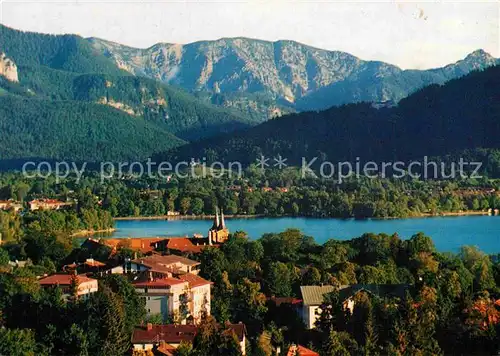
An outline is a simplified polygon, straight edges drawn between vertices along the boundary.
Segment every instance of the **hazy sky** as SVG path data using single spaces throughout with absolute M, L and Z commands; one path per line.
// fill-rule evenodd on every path
M 500 1 L 481 2 L 437 1 L 417 3 L 390 1 L 379 2 L 367 1 L 350 2 L 344 1 L 286 1 L 282 0 L 212 1 L 201 0 L 179 1 L 146 0 L 126 1 L 40 1 L 0 0 L 0 22 L 13 28 L 48 33 L 75 33 L 87 37 L 94 36 L 137 47 L 148 47 L 158 42 L 183 43 L 221 38 L 242 36 L 267 40 L 290 39 L 325 49 L 346 51 L 363 59 L 381 60 L 398 65 L 403 68 L 427 68 L 441 66 L 458 60 L 474 50 L 482 48 L 496 57 L 500 57 Z

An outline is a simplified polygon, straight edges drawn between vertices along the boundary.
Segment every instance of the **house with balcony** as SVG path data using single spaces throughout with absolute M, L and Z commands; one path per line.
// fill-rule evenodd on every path
M 210 315 L 211 309 L 211 288 L 212 282 L 204 279 L 196 274 L 186 272 L 166 266 L 155 267 L 144 269 L 144 264 L 137 264 L 140 270 L 136 271 L 137 275 L 132 283 L 136 291 L 141 297 L 145 299 L 146 308 L 148 315 L 152 315 L 161 314 L 165 321 L 170 320 L 181 324 L 192 323 L 198 323 L 204 315 Z

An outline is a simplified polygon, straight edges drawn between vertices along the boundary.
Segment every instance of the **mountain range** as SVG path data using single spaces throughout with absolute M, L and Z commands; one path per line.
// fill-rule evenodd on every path
M 366 61 L 344 52 L 323 50 L 292 41 L 280 41 L 272 42 L 242 38 L 227 38 L 214 41 L 202 41 L 184 45 L 160 43 L 146 49 L 138 49 L 95 38 L 89 38 L 91 45 L 102 54 L 112 59 L 118 67 L 132 74 L 146 76 L 170 84 L 179 86 L 215 104 L 236 108 L 248 114 L 256 116 L 261 121 L 289 112 L 325 109 L 347 103 L 362 102 L 397 102 L 418 89 L 431 84 L 440 84 L 468 73 L 473 70 L 482 69 L 500 63 L 500 61 L 482 50 L 477 50 L 458 62 L 440 68 L 428 70 L 403 70 L 396 66 L 378 61 Z
M 159 44 L 147 49 L 136 49 L 96 38 L 85 38 L 75 35 L 49 35 L 19 31 L 0 24 L 0 128 L 9 137 L 0 143 L 0 154 L 3 159 L 42 157 L 54 159 L 105 160 L 142 159 L 197 140 L 206 140 L 186 147 L 187 152 L 193 148 L 202 149 L 205 143 L 217 142 L 224 146 L 225 134 L 236 138 L 254 133 L 273 140 L 265 130 L 274 130 L 273 118 L 288 114 L 276 123 L 277 127 L 290 120 L 290 125 L 300 131 L 293 123 L 302 122 L 296 117 L 325 117 L 323 113 L 292 114 L 306 110 L 317 111 L 328 107 L 367 101 L 376 102 L 375 106 L 384 108 L 394 106 L 403 98 L 429 84 L 442 84 L 451 79 L 498 64 L 498 60 L 481 50 L 475 51 L 462 60 L 442 68 L 422 71 L 401 69 L 383 62 L 365 61 L 344 52 L 322 50 L 291 41 L 271 42 L 239 38 L 204 41 L 185 45 L 173 44 Z M 364 125 L 358 117 L 352 125 Z M 316 140 L 312 135 L 306 135 L 308 140 Z
M 157 156 L 156 160 L 181 160 L 206 157 L 207 161 L 240 162 L 245 165 L 253 163 L 262 155 L 268 158 L 270 166 L 275 162 L 271 159 L 280 156 L 287 159 L 287 165 L 301 165 L 303 156 L 308 163 L 316 158 L 314 169 L 324 162 L 356 162 L 358 158 L 363 165 L 366 161 L 389 162 L 416 160 L 423 161 L 424 156 L 433 157 L 456 156 L 460 154 L 464 157 L 474 159 L 480 156 L 496 167 L 500 167 L 500 154 L 490 150 L 500 150 L 500 65 L 471 73 L 461 78 L 452 80 L 443 85 L 432 85 L 421 89 L 400 101 L 397 106 L 389 107 L 366 103 L 348 104 L 323 111 L 298 113 L 275 119 L 249 129 L 220 137 L 182 146 L 167 153 Z

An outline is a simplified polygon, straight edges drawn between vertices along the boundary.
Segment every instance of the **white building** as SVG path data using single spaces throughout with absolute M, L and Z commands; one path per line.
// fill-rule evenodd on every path
M 400 299 L 404 299 L 411 286 L 404 284 L 354 284 L 352 285 L 342 285 L 338 286 L 339 299 L 344 310 L 353 313 L 355 305 L 355 295 L 361 292 L 365 292 L 371 295 L 381 297 L 388 297 Z M 300 286 L 303 301 L 302 314 L 302 320 L 308 329 L 314 328 L 316 322 L 319 318 L 321 311 L 320 306 L 323 304 L 325 295 L 334 291 L 335 287 L 331 285 L 325 285 L 321 286 Z
M 210 315 L 211 295 L 211 286 L 212 282 L 206 280 L 196 275 L 188 273 L 170 277 L 152 277 L 152 272 L 148 271 L 143 277 L 133 282 L 134 287 L 141 297 L 145 298 L 146 304 L 146 309 L 149 315 L 162 314 L 164 321 L 169 319 L 183 324 L 188 323 L 198 323 L 205 312 L 208 315 Z M 145 278 L 146 274 L 150 275 Z
M 302 297 L 303 302 L 302 313 L 302 319 L 307 328 L 311 329 L 315 327 L 315 323 L 318 319 L 321 312 L 321 308 L 320 307 L 323 302 L 324 295 L 330 293 L 334 290 L 334 286 L 328 285 L 322 286 L 300 286 Z
M 81 275 L 59 274 L 55 274 L 50 276 L 43 278 L 39 280 L 41 287 L 46 288 L 57 287 L 61 288 L 63 294 L 63 298 L 67 298 L 71 296 L 72 290 L 72 286 L 73 280 L 77 283 L 77 296 L 86 299 L 92 293 L 98 292 L 98 281 L 94 279 Z

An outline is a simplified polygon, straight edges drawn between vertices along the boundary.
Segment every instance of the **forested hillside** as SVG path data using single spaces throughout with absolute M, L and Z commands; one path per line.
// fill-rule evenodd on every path
M 164 129 L 184 139 L 191 140 L 223 133 L 250 126 L 252 122 L 242 115 L 234 113 L 203 103 L 190 95 L 182 91 L 147 78 L 128 76 L 120 76 L 105 74 L 78 74 L 42 67 L 19 66 L 19 84 L 32 94 L 51 100 L 74 100 L 101 104 L 114 107 L 134 117 L 140 117 L 157 124 Z
M 253 123 L 243 115 L 208 104 L 176 88 L 142 77 L 136 77 L 120 69 L 109 59 L 95 51 L 86 40 L 74 35 L 57 36 L 17 31 L 0 25 L 0 93 L 2 104 L 1 126 L 5 127 L 0 152 L 2 159 L 19 159 L 29 157 L 79 159 L 83 160 L 118 159 L 142 159 L 149 155 L 179 145 L 184 140 L 193 140 L 248 127 Z
M 126 74 L 126 72 L 119 69 L 116 65 L 103 55 L 94 50 L 84 38 L 74 35 L 49 35 L 20 31 L 9 28 L 0 24 L 0 51 L 6 53 L 8 57 L 14 60 L 17 65 L 40 66 L 40 65 L 76 73 L 97 73 Z
M 184 142 L 153 123 L 148 123 L 144 119 L 132 117 L 113 108 L 109 108 L 101 105 L 71 101 L 51 101 L 11 96 L 0 96 L 0 131 L 2 135 L 0 142 L 1 159 L 28 158 L 36 157 L 43 158 L 86 161 L 129 160 L 145 159 L 153 153 L 171 148 Z
M 259 155 L 274 156 L 281 155 L 288 158 L 290 163 L 300 163 L 303 156 L 312 158 L 317 157 L 333 161 L 353 161 L 359 156 L 363 161 L 372 160 L 397 160 L 415 158 L 421 158 L 425 155 L 444 155 L 467 149 L 486 148 L 500 148 L 500 67 L 494 67 L 480 72 L 475 72 L 461 79 L 453 80 L 442 86 L 434 85 L 423 89 L 401 101 L 397 107 L 378 109 L 367 103 L 346 105 L 320 112 L 306 112 L 276 119 L 240 133 L 183 147 L 170 153 L 168 157 L 207 157 L 222 160 L 239 160 L 247 163 L 254 162 Z

